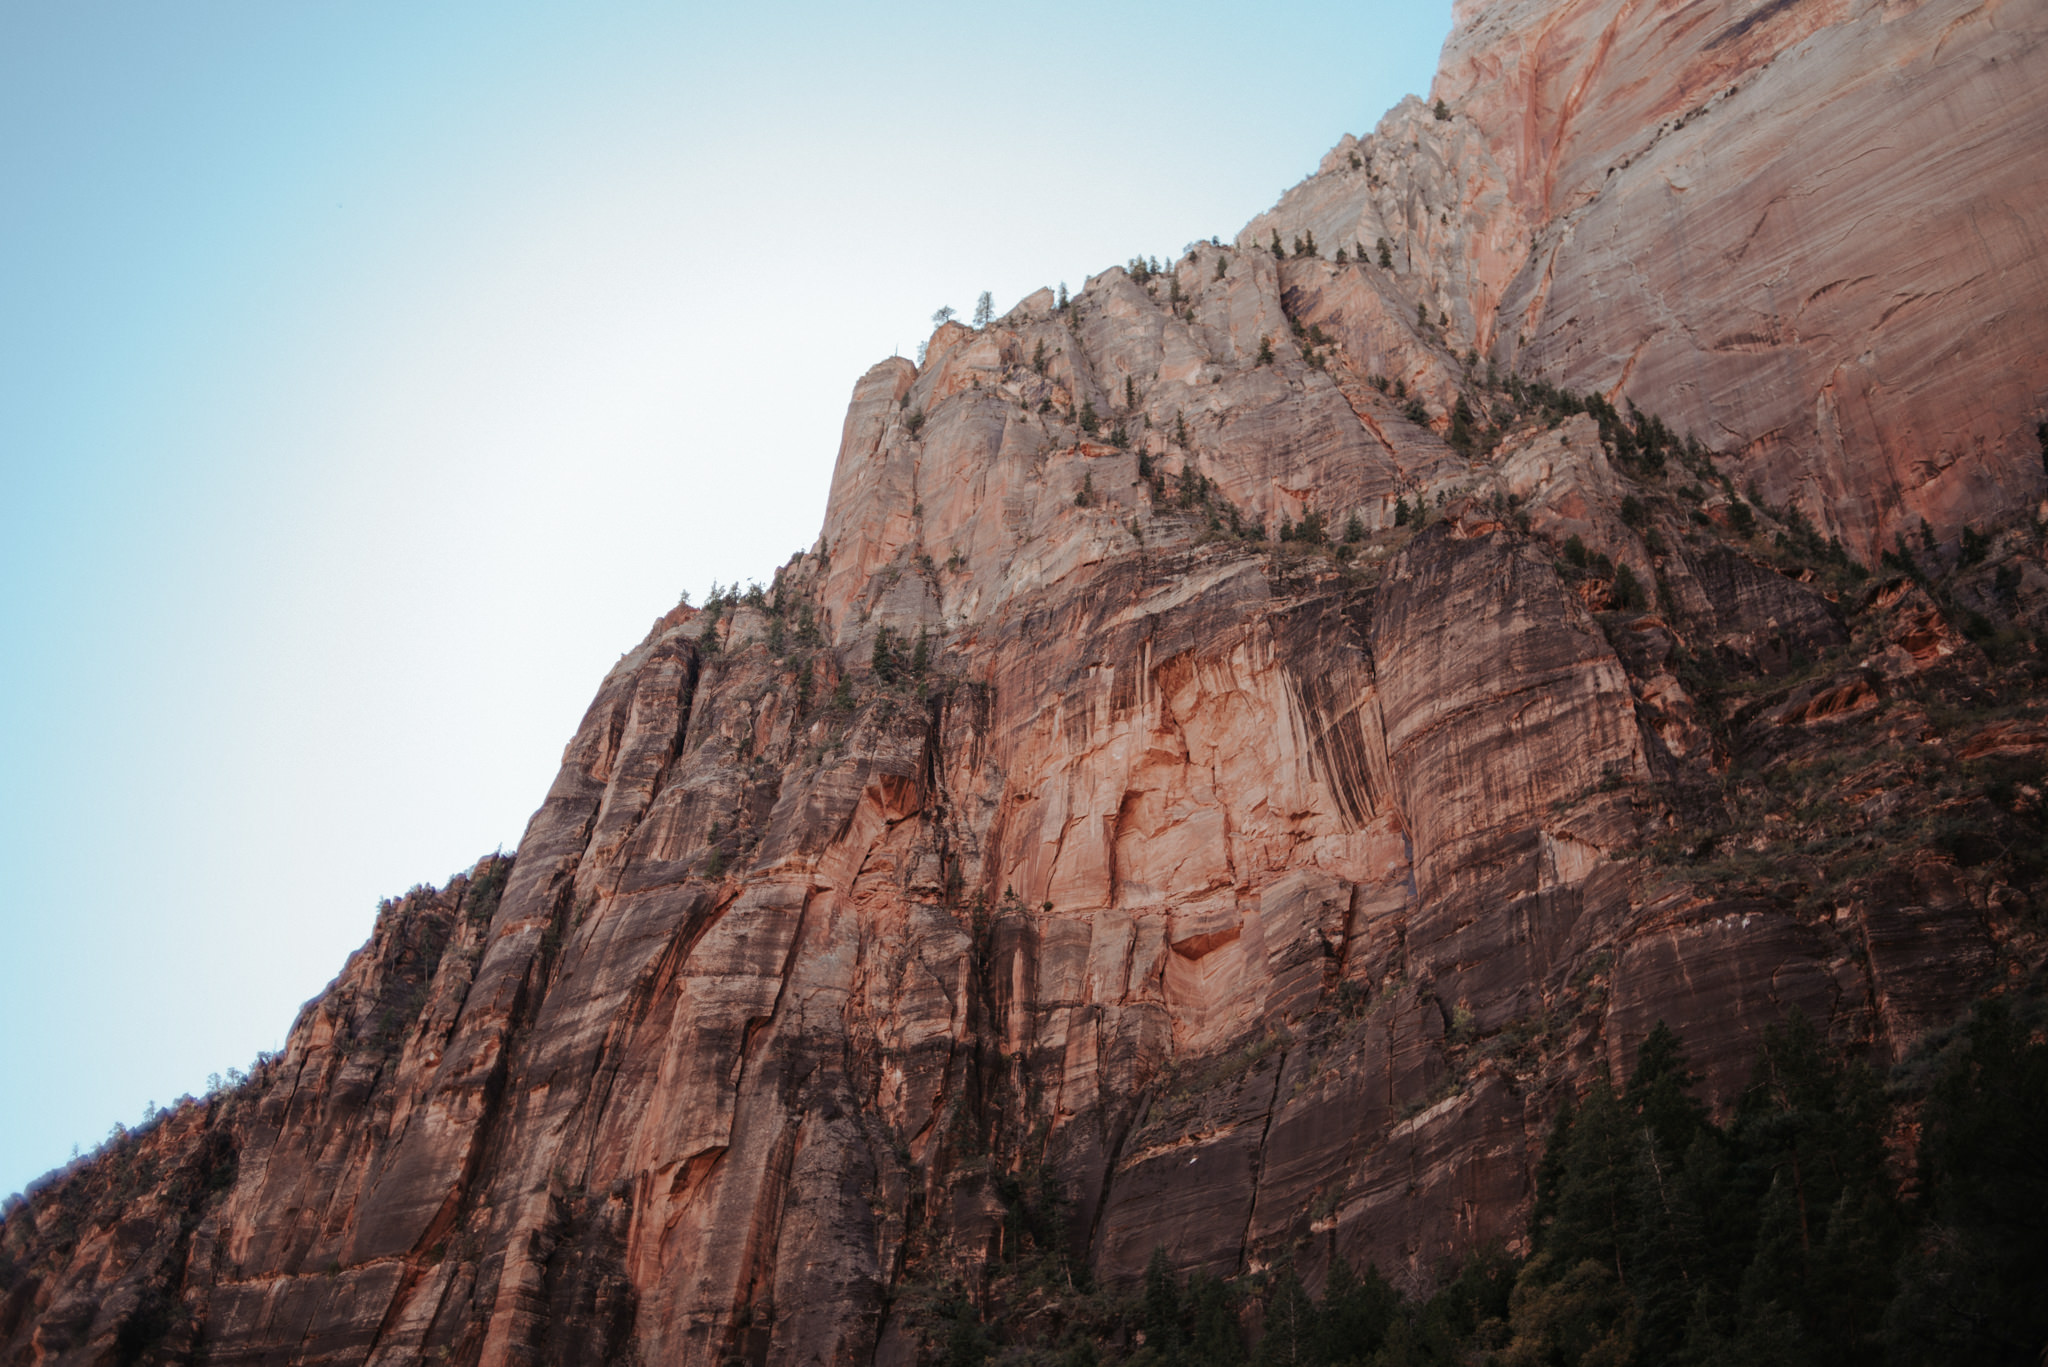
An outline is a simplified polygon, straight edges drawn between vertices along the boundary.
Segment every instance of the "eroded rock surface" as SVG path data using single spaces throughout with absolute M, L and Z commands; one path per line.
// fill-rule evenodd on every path
M 1452 387 L 1432 357 L 1431 329 L 1453 349 L 1574 388 L 1632 398 L 1736 461 L 1738 483 L 1790 503 L 1867 556 L 1927 520 L 1940 537 L 2039 501 L 2045 481 L 2037 425 L 2048 412 L 2048 271 L 2040 208 L 2048 193 L 2048 20 L 2037 5 L 1946 3 L 1749 4 L 1744 0 L 1670 0 L 1647 7 L 1610 0 L 1464 0 L 1431 94 L 1448 117 L 1411 98 L 1366 137 L 1343 139 L 1313 175 L 1240 235 L 1246 245 L 1312 232 L 1323 256 L 1363 247 L 1371 264 L 1339 268 L 1348 330 L 1378 370 L 1402 375 L 1447 408 Z
M 1289 1259 L 1313 1281 L 1336 1253 L 1418 1287 L 1459 1254 L 1522 1229 L 1533 1158 L 1560 1094 L 1628 1061 L 1658 1019 L 1681 1031 L 1716 1106 L 1735 1094 L 1760 1030 L 1797 1008 L 1873 1059 L 1895 1060 L 2001 972 L 2036 963 L 2040 869 L 2026 860 L 2047 749 L 2029 632 L 2047 592 L 2040 530 L 2020 522 L 1866 582 L 1783 498 L 1823 468 L 1854 484 L 1830 527 L 1868 532 L 1973 480 L 2025 473 L 1959 416 L 1957 475 L 1913 479 L 1857 454 L 1813 465 L 1788 418 L 1727 448 L 1642 458 L 1652 425 L 1485 383 L 1468 349 L 1684 413 L 1740 379 L 1679 383 L 1663 351 L 1696 334 L 1677 312 L 1571 303 L 1622 252 L 1635 288 L 1718 317 L 1746 275 L 1659 276 L 1669 218 L 1600 226 L 1694 128 L 1645 130 L 1725 85 L 1701 129 L 1762 118 L 1755 94 L 1878 21 L 1839 7 L 1743 22 L 1677 3 L 1620 18 L 1573 7 L 1463 12 L 1440 81 L 1452 118 L 1411 101 L 1245 234 L 1301 230 L 1368 263 L 1203 245 L 1159 272 L 1106 271 L 1063 310 L 1043 291 L 986 328 L 941 327 L 922 362 L 884 361 L 855 385 L 822 538 L 758 596 L 669 613 L 605 678 L 516 854 L 389 905 L 372 940 L 248 1082 L 163 1118 L 39 1189 L 0 1233 L 0 1361 L 288 1363 L 917 1362 L 942 1287 L 997 1308 L 1025 1231 L 1118 1286 L 1154 1253 L 1227 1279 Z M 1961 62 L 2033 61 L 2018 12 L 1955 22 Z M 1704 45 L 1718 55 L 1655 92 L 1616 74 Z M 1691 204 L 1736 194 L 1720 164 L 1695 166 Z M 1998 395 L 2023 391 L 2037 362 L 1997 353 Z M 1882 41 L 1914 47 L 1942 7 L 1923 5 Z M 1645 339 L 1613 386 L 1605 375 L 1621 328 Z M 2016 194 L 2005 163 L 1983 194 Z M 1786 281 L 1813 267 L 1782 246 Z M 1787 394 L 1811 376 L 1781 357 Z

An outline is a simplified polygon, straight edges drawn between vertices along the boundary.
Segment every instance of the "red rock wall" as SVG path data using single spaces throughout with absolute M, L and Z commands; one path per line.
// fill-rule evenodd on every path
M 1406 225 L 1401 271 L 1205 246 L 1149 282 L 1112 269 L 1062 312 L 1042 293 L 988 329 L 941 328 L 922 366 L 885 361 L 855 386 L 821 544 L 786 568 L 770 612 L 672 613 L 605 678 L 512 865 L 405 898 L 257 1077 L 63 1176 L 5 1221 L 0 1362 L 105 1362 L 133 1349 L 215 1363 L 915 1361 L 919 1335 L 905 1287 L 983 1275 L 1009 1239 L 1000 1178 L 1045 1167 L 1064 1197 L 1076 1254 L 1115 1284 L 1163 1246 L 1176 1265 L 1232 1277 L 1290 1256 L 1313 1277 L 1334 1252 L 1418 1286 L 1461 1250 L 1520 1231 L 1532 1159 L 1559 1090 L 1620 1066 L 1659 1017 L 1681 1028 L 1717 1101 L 1739 1085 L 1756 1032 L 1795 1005 L 1873 1053 L 1895 1055 L 1982 985 L 2025 893 L 1927 854 L 1828 897 L 1803 884 L 1720 888 L 1676 854 L 1731 821 L 1731 756 L 1812 755 L 1836 738 L 1948 754 L 1911 681 L 1990 668 L 1908 581 L 1839 604 L 1729 533 L 1725 491 L 1695 509 L 1615 468 L 1590 417 L 1517 420 L 1492 454 L 1468 459 L 1407 414 L 1393 382 L 1442 405 L 1474 344 L 1583 384 L 1625 326 L 1645 339 L 1627 374 L 1653 376 L 1686 328 L 1678 314 L 1558 309 L 1622 251 L 1639 290 L 1677 290 L 1709 316 L 1745 288 L 1740 270 L 1660 278 L 1667 218 L 1625 243 L 1598 216 L 1684 144 L 1687 124 L 1607 178 L 1600 148 L 1692 99 L 1617 73 L 1739 86 L 1700 129 L 1735 124 L 1810 53 L 1876 26 L 1872 13 L 1798 10 L 1796 37 L 1760 22 L 1716 46 L 1718 11 L 1667 6 L 1630 17 L 1462 15 L 1442 79 L 1453 120 L 1410 104 L 1325 168 L 1371 201 L 1344 209 L 1312 182 L 1276 209 Z M 1229 536 L 1314 513 L 1364 534 L 1342 557 Z M 1782 421 L 1769 448 L 1741 436 L 1742 468 L 1787 489 L 1819 469 Z M 1566 538 L 1657 583 L 1660 611 L 1614 613 L 1612 573 L 1565 567 Z M 1892 513 L 1961 484 L 1875 480 L 1861 455 L 1836 472 Z M 1998 544 L 2018 601 L 2048 612 L 2039 547 L 2017 530 Z M 929 676 L 887 684 L 868 668 L 879 632 L 930 650 Z M 2025 24 L 1959 20 L 1949 40 L 1986 61 Z M 1887 813 L 1933 792 L 1906 768 L 1855 799 Z M 1953 469 L 2014 475 L 2009 446 L 1973 438 Z M 2039 356 L 1989 359 L 2008 418 Z M 1976 418 L 1898 400 L 1932 431 L 1974 433 Z M 1971 754 L 2042 743 L 2009 718 Z M 1732 194 L 1734 171 L 1697 164 L 1698 201 Z M 1533 222 L 1549 255 L 1533 294 L 1521 231 Z M 1932 4 L 1893 16 L 1896 44 L 1937 22 Z M 1712 698 L 1697 692 L 1702 659 L 1744 682 Z M 2012 195 L 2025 155 L 2006 157 L 1983 193 Z M 1994 234 L 1957 255 L 1988 271 L 2006 249 Z M 1658 44 L 1718 53 L 1702 67 L 1657 60 Z M 1890 525 L 1844 493 L 1841 526 Z M 1811 268 L 1789 241 L 1773 246 L 1790 281 Z M 1926 310 L 1953 331 L 1971 295 Z
M 2035 425 L 2048 415 L 2048 264 L 2042 210 L 2048 191 L 2048 16 L 2027 3 L 1738 3 L 1734 0 L 1667 0 L 1648 6 L 1611 0 L 1462 2 L 1432 92 L 1452 116 L 1441 122 L 1419 100 L 1403 103 L 1365 140 L 1346 138 L 1313 176 L 1245 230 L 1245 243 L 1312 230 L 1323 249 L 1390 238 L 1396 267 L 1374 281 L 1386 302 L 1346 310 L 1382 329 L 1444 313 L 1452 345 L 1571 388 L 1630 398 L 1732 458 L 1737 484 L 1791 502 L 1867 559 L 1925 519 L 1940 536 L 2035 505 L 2048 489 Z M 1382 369 L 1424 370 L 1428 347 L 1409 344 Z

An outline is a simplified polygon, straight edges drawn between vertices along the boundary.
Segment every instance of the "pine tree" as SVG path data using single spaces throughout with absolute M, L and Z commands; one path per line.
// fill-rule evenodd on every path
M 910 672 L 913 678 L 923 678 L 927 672 L 930 660 L 930 649 L 927 631 L 920 625 L 910 664 Z
M 1182 1320 L 1185 1346 L 1179 1360 L 1191 1367 L 1231 1367 L 1246 1360 L 1241 1327 L 1230 1288 L 1218 1279 L 1198 1271 L 1190 1275 L 1184 1292 Z
M 1569 1088 L 1564 1088 L 1546 1140 L 1545 1147 L 1533 1174 L 1535 1190 L 1528 1226 L 1532 1246 L 1542 1241 L 1555 1218 L 1559 1190 L 1564 1174 L 1564 1157 L 1576 1111 L 1575 1097 Z M 1406 505 L 1404 500 L 1397 503 L 1397 523 L 1405 521 Z
M 879 681 L 886 683 L 892 682 L 895 676 L 896 662 L 891 643 L 891 631 L 886 625 L 877 629 L 871 653 L 871 665 Z
M 1896 1354 L 1903 1362 L 2033 1364 L 2048 1335 L 2048 1168 L 2048 1045 L 2034 1041 L 2032 1028 L 2003 1000 L 1995 998 L 1976 1007 L 1965 1032 L 1965 1045 L 1939 1074 L 1922 1111 L 1919 1175 L 1927 1230 L 1903 1267 L 1905 1284 L 1886 1325 Z
M 717 586 L 714 581 L 712 595 L 708 598 L 701 631 L 698 637 L 698 647 L 701 654 L 708 658 L 718 655 L 722 649 L 723 639 L 719 628 L 724 608 L 724 600 L 718 596 Z
M 986 328 L 994 319 L 992 293 L 985 290 L 979 294 L 973 315 L 973 324 L 977 329 Z
M 1377 239 L 1377 256 L 1378 264 L 1383 268 L 1392 270 L 1393 266 L 1390 243 L 1387 238 L 1381 237 Z
M 1828 1056 L 1817 1032 L 1803 1013 L 1795 1011 L 1785 1022 L 1767 1029 L 1749 1085 L 1738 1103 L 1733 1136 L 1746 1155 L 1744 1181 L 1752 1198 L 1762 1199 L 1770 1188 L 1782 1187 L 1797 1219 L 1801 1248 L 1811 1248 L 1825 1212 L 1838 1195 L 1846 1176 L 1840 1143 L 1848 1138 L 1838 1106 L 1844 1079 L 1840 1063 Z M 1881 1153 L 1866 1153 L 1858 1166 L 1881 1161 Z
M 946 1327 L 942 1360 L 946 1367 L 978 1367 L 988 1360 L 996 1345 L 979 1322 L 979 1317 L 972 1303 L 964 1293 L 957 1291 L 935 1311 L 938 1318 Z
M 1307 1367 L 1320 1361 L 1317 1350 L 1320 1331 L 1315 1303 L 1308 1297 L 1291 1265 L 1283 1264 L 1275 1277 L 1267 1300 L 1262 1333 L 1252 1360 L 1263 1367 Z
M 1473 413 L 1465 397 L 1461 394 L 1453 405 L 1451 425 L 1447 437 L 1448 444 L 1463 455 L 1470 456 L 1474 446 L 1473 423 Z
M 1183 1322 L 1180 1285 L 1172 1270 L 1163 1246 L 1156 1246 L 1145 1269 L 1140 1296 L 1139 1316 L 1147 1347 L 1159 1353 L 1162 1359 L 1171 1361 L 1181 1343 Z
M 1675 1157 L 1686 1154 L 1701 1129 L 1709 1123 L 1706 1108 L 1691 1094 L 1699 1078 L 1692 1072 L 1678 1036 L 1660 1018 L 1638 1048 L 1634 1066 L 1622 1097 L 1623 1106 L 1651 1130 L 1666 1153 Z
M 1628 1117 L 1607 1078 L 1597 1078 L 1569 1127 L 1548 1228 L 1532 1234 L 1532 1246 L 1549 1255 L 1560 1273 L 1586 1260 L 1597 1264 L 1626 1285 L 1622 1253 L 1627 1233 L 1635 1224 L 1630 1181 L 1635 1148 Z
M 1789 1172 L 1774 1175 L 1759 1204 L 1752 1256 L 1740 1280 L 1729 1348 L 1739 1361 L 1775 1364 L 1803 1364 L 1810 1358 L 1804 1327 L 1794 1309 L 1804 1298 L 1806 1261 L 1802 1244 L 1809 1234 L 1804 1200 Z
M 1376 1266 L 1369 1267 L 1363 1279 L 1356 1276 L 1342 1256 L 1335 1257 L 1326 1279 L 1318 1318 L 1317 1359 L 1329 1363 L 1362 1362 L 1380 1349 L 1400 1311 L 1400 1296 L 1381 1276 Z
M 1795 1011 L 1784 1023 L 1767 1029 L 1750 1085 L 1739 1101 L 1732 1136 L 1741 1156 L 1729 1196 L 1739 1209 L 1756 1211 L 1752 1249 L 1736 1300 L 1739 1351 L 1761 1354 L 1798 1350 L 1811 1362 L 1865 1362 L 1876 1351 L 1875 1322 L 1890 1292 L 1896 1237 L 1884 1159 L 1885 1102 L 1868 1069 L 1843 1063 L 1804 1015 Z
M 1628 565 L 1620 564 L 1616 568 L 1611 591 L 1612 606 L 1619 611 L 1638 611 L 1646 605 L 1646 596 L 1639 579 Z
M 1705 1221 L 1694 1200 L 1680 1160 L 1661 1140 L 1654 1125 L 1642 1122 L 1636 1132 L 1636 1148 L 1631 1197 L 1638 1218 L 1623 1250 L 1636 1314 L 1636 1339 L 1645 1361 L 1669 1361 L 1679 1352 L 1708 1268 Z

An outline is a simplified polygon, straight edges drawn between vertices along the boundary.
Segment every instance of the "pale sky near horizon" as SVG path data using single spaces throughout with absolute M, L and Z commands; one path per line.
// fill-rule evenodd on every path
M 516 845 L 599 678 L 685 588 L 760 579 L 817 536 L 846 396 L 866 367 L 925 338 L 936 306 L 997 302 L 1238 228 L 1404 95 L 1425 93 L 1450 22 L 1450 3 L 950 6 L 65 4 L 45 0 L 0 6 L 0 853 L 12 875 L 0 909 L 0 1196 L 284 1037 L 296 1013 L 367 936 L 378 899 Z

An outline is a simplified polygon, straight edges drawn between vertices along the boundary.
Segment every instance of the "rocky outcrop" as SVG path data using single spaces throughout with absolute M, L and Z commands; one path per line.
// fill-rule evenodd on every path
M 941 327 L 919 364 L 884 361 L 854 387 L 822 537 L 762 591 L 668 614 L 605 678 L 516 854 L 387 906 L 372 940 L 247 1081 L 175 1111 L 38 1189 L 0 1232 L 0 1362 L 918 1362 L 949 1295 L 993 1318 L 1046 1312 L 1049 1278 L 1018 1270 L 1030 1256 L 1122 1286 L 1153 1256 L 1231 1279 L 1289 1260 L 1313 1281 L 1336 1254 L 1417 1287 L 1465 1252 L 1523 1228 L 1534 1156 L 1560 1096 L 1628 1063 L 1659 1019 L 1681 1032 L 1715 1106 L 1735 1095 L 1760 1031 L 1796 1008 L 1875 1061 L 1897 1059 L 1997 975 L 2037 965 L 2043 724 L 2033 623 L 2046 594 L 2041 532 L 2018 523 L 1950 550 L 1924 541 L 1870 579 L 1797 512 L 1649 421 L 1523 383 L 1489 384 L 1472 352 L 1539 357 L 1494 329 L 1524 269 L 1519 224 L 1586 207 L 1581 152 L 1534 154 L 1460 106 L 1449 120 L 1410 104 L 1276 209 L 1276 223 L 1360 193 L 1345 263 L 1208 244 L 1158 271 L 1110 269 L 1063 308 L 1043 291 L 986 328 Z M 1450 45 L 1446 82 L 1470 77 L 1471 16 Z M 1597 63 L 1563 130 L 1598 103 Z
M 1679 0 L 1644 8 L 1608 0 L 1477 0 L 1460 4 L 1432 95 L 1447 117 L 1414 99 L 1394 109 L 1369 138 L 1343 140 L 1314 175 L 1244 231 L 1246 244 L 1311 232 L 1325 256 L 1344 246 L 1373 255 L 1344 307 L 1386 373 L 1405 373 L 1448 407 L 1444 379 L 1430 376 L 1429 324 L 1454 348 L 1571 388 L 1633 398 L 1728 457 L 1737 484 L 1792 504 L 1867 558 L 1926 520 L 1940 539 L 2038 502 L 2045 480 L 2037 425 L 2048 411 L 2048 283 L 2038 206 L 2048 200 L 2048 27 L 2038 9 L 2016 4 L 1764 4 Z M 1388 241 L 1390 269 L 1376 265 L 1379 240 Z

